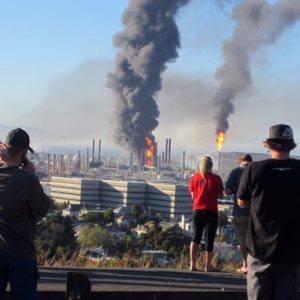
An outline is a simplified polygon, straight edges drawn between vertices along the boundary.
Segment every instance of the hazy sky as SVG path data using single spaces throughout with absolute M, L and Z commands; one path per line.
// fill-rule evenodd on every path
M 115 99 L 112 91 L 106 87 L 108 73 L 114 71 L 117 50 L 113 46 L 112 40 L 114 35 L 122 29 L 122 14 L 128 4 L 128 0 L 112 0 L 108 1 L 92 0 L 56 0 L 32 1 L 5 0 L 0 2 L 0 72 L 1 126 L 0 137 L 4 138 L 8 129 L 16 127 L 24 127 L 31 134 L 33 147 L 40 151 L 47 146 L 65 145 L 75 150 L 91 146 L 92 139 L 102 139 L 102 147 L 121 149 L 111 139 L 114 120 Z M 231 38 L 237 22 L 233 19 L 233 7 L 244 2 L 239 0 L 191 0 L 189 4 L 182 8 L 177 17 L 177 23 L 181 37 L 181 46 L 178 59 L 169 65 L 163 74 L 162 89 L 156 97 L 160 113 L 159 124 L 153 133 L 158 143 L 159 151 L 164 151 L 165 138 L 172 138 L 173 149 L 179 152 L 186 150 L 189 154 L 216 151 L 214 117 L 216 110 L 212 100 L 219 86 L 219 82 L 215 77 L 215 72 L 223 62 L 222 48 L 225 41 Z M 229 126 L 223 151 L 248 151 L 265 152 L 261 143 L 267 136 L 269 126 L 276 123 L 288 123 L 293 127 L 297 143 L 300 143 L 299 101 L 300 89 L 299 79 L 300 67 L 300 23 L 296 22 L 286 28 L 272 43 L 266 44 L 255 51 L 249 61 L 252 83 L 234 99 L 234 113 L 228 117 Z M 268 1 L 271 6 L 283 2 L 295 3 L 300 0 Z M 252 0 L 258 2 L 265 2 L 262 0 Z

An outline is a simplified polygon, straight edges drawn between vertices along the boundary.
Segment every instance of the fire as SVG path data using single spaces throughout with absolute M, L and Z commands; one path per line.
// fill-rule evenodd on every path
M 155 152 L 155 146 L 154 137 L 151 135 L 145 137 L 145 142 L 146 146 L 145 151 L 145 165 L 148 167 L 153 167 L 154 158 Z
M 225 139 L 225 132 L 221 131 L 220 130 L 217 134 L 216 141 L 219 153 L 222 149 L 222 147 L 224 143 Z

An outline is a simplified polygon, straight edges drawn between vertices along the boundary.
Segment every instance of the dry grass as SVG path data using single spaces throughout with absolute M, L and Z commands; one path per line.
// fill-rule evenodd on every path
M 44 259 L 39 256 L 38 259 L 39 265 L 50 267 L 72 267 L 93 268 L 97 268 L 101 267 L 108 268 L 129 268 L 133 267 L 138 268 L 148 268 L 155 267 L 153 260 L 150 256 L 134 257 L 126 252 L 121 258 L 114 258 L 103 260 L 91 260 L 85 257 L 83 257 L 75 253 L 71 258 L 67 258 L 63 257 L 59 259 Z M 222 271 L 227 272 L 234 272 L 240 266 L 236 263 L 219 260 L 217 255 L 214 255 L 212 263 L 217 268 Z M 170 268 L 179 269 L 189 269 L 189 257 L 186 255 L 181 255 L 179 259 L 176 260 L 172 263 L 166 267 Z M 205 252 L 201 252 L 197 261 L 196 267 L 200 270 L 204 270 L 205 260 Z

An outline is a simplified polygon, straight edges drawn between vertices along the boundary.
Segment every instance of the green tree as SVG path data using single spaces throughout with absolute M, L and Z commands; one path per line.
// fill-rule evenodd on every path
M 131 215 L 137 219 L 139 219 L 141 215 L 142 215 L 144 210 L 143 209 L 140 205 L 134 204 L 132 207 L 131 211 Z
M 64 217 L 60 214 L 56 214 L 39 223 L 37 227 L 36 238 L 36 247 L 38 252 L 44 259 L 61 258 L 70 258 L 77 249 L 77 243 L 74 231 L 72 225 L 70 217 Z
M 104 217 L 103 213 L 95 212 L 89 212 L 81 214 L 79 220 L 84 223 L 102 223 L 100 222 L 104 221 Z
M 181 254 L 182 250 L 185 246 L 190 244 L 190 238 L 184 235 L 184 234 L 181 230 L 174 226 L 175 227 L 168 228 L 167 230 L 160 232 L 159 236 L 158 237 L 158 246 L 159 244 L 161 250 L 167 251 L 173 258 L 175 258 Z
M 114 222 L 114 218 L 115 216 L 112 208 L 109 208 L 105 210 L 103 215 L 104 221 L 107 225 L 107 223 L 112 223 Z
M 160 246 L 158 242 L 159 234 L 162 230 L 162 228 L 155 223 L 157 222 L 153 222 L 151 226 L 147 232 L 142 234 L 141 235 L 138 242 L 141 246 L 142 245 L 147 248 L 152 249 L 159 249 L 159 245 Z
M 131 235 L 129 234 L 125 236 L 125 238 L 115 240 L 116 244 L 117 252 L 116 254 L 120 256 L 122 256 L 126 253 L 128 253 L 133 256 L 135 257 L 140 255 L 141 252 L 143 247 L 141 244 L 138 244 L 138 240 Z
M 93 248 L 102 246 L 105 249 L 112 250 L 114 249 L 114 245 L 111 237 L 109 232 L 105 229 L 97 225 L 93 226 L 80 232 L 78 236 L 79 243 L 82 250 L 84 250 L 88 248 Z

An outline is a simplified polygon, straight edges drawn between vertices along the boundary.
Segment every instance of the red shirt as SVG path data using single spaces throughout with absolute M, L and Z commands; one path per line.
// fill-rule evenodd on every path
M 189 189 L 193 194 L 193 210 L 209 210 L 214 212 L 218 212 L 218 195 L 224 190 L 223 183 L 221 177 L 215 174 L 208 172 L 210 173 L 206 173 L 206 177 L 203 177 L 199 172 L 193 175 L 190 180 Z

